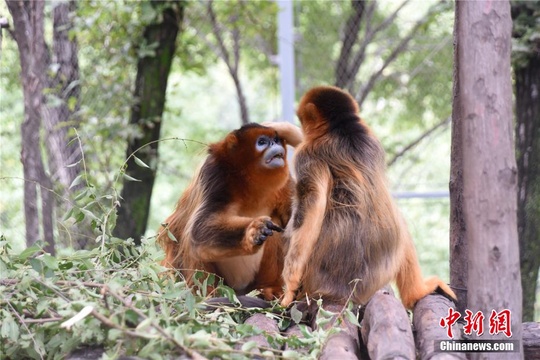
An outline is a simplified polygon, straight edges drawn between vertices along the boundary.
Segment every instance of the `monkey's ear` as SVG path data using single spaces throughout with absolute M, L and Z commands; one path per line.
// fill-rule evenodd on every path
M 238 139 L 234 133 L 235 132 L 228 134 L 224 141 L 226 146 L 226 150 L 229 151 L 233 150 L 237 145 L 238 143 Z
M 299 115 L 300 119 L 307 122 L 312 123 L 318 121 L 319 118 L 320 120 L 320 114 L 315 104 L 311 103 L 308 103 L 304 105 L 305 106 L 301 109 L 301 113 Z

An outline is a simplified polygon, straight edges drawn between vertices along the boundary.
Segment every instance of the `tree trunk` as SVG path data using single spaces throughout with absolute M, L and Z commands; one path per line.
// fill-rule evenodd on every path
M 79 109 L 79 101 L 80 87 L 79 83 L 78 48 L 75 38 L 70 38 L 69 33 L 73 25 L 70 17 L 77 7 L 74 1 L 64 1 L 56 4 L 53 10 L 53 50 L 51 62 L 55 71 L 48 84 L 54 99 L 49 102 L 53 104 L 46 107 L 43 120 L 46 131 L 46 144 L 48 152 L 50 172 L 52 180 L 60 183 L 63 189 L 67 191 L 75 178 L 80 174 L 81 168 L 77 165 L 66 167 L 80 160 L 81 155 L 79 144 L 75 142 L 70 143 L 74 135 L 68 135 L 69 129 L 79 127 L 79 120 L 75 114 Z
M 6 1 L 14 22 L 14 36 L 19 49 L 21 66 L 21 77 L 23 88 L 25 118 L 21 126 L 22 143 L 21 158 L 25 180 L 24 193 L 24 207 L 27 245 L 30 246 L 41 238 L 45 243 L 45 251 L 54 254 L 53 219 L 54 207 L 52 195 L 52 184 L 45 170 L 40 147 L 40 130 L 44 98 L 43 91 L 46 85 L 47 64 L 48 54 L 44 38 L 44 1 L 31 1 L 25 2 L 13 0 Z M 41 218 L 43 230 L 40 236 L 39 221 L 40 213 L 38 195 L 41 195 Z
M 461 117 L 461 106 L 459 94 L 460 84 L 459 74 L 457 65 L 459 60 L 458 35 L 457 30 L 460 19 L 456 16 L 454 26 L 454 54 L 453 93 L 451 139 L 451 164 L 449 185 L 450 201 L 450 285 L 456 294 L 457 298 L 456 307 L 459 312 L 463 313 L 467 307 L 467 293 L 468 259 L 467 243 L 465 240 L 466 229 L 463 211 L 463 159 L 461 127 L 463 120 Z
M 162 9 L 162 22 L 148 25 L 144 32 L 144 41 L 148 44 L 157 44 L 154 56 L 148 56 L 139 58 L 134 93 L 134 97 L 137 101 L 132 110 L 130 124 L 138 127 L 141 136 L 129 140 L 127 151 L 127 164 L 126 175 L 139 181 L 125 180 L 121 194 L 121 205 L 118 212 L 118 218 L 114 236 L 125 239 L 130 237 L 134 239 L 136 244 L 140 244 L 140 237 L 145 234 L 149 212 L 151 196 L 157 168 L 158 152 L 158 142 L 160 135 L 161 120 L 164 108 L 168 76 L 175 51 L 175 43 L 181 20 L 183 15 L 184 3 L 176 0 L 176 2 L 151 2 L 153 6 Z M 138 165 L 133 154 L 151 168 L 146 168 Z
M 353 47 L 356 43 L 362 22 L 361 21 L 364 13 L 365 5 L 365 1 L 351 0 L 351 4 L 352 12 L 346 22 L 340 54 L 336 64 L 335 75 L 336 80 L 335 85 L 341 88 L 345 88 L 353 82 L 356 73 L 353 74 L 351 61 Z
M 526 67 L 516 69 L 515 74 L 516 100 L 516 127 L 518 179 L 518 229 L 520 248 L 521 267 L 523 294 L 523 321 L 534 321 L 534 308 L 538 275 L 540 264 L 540 94 L 540 56 L 531 60 Z
M 467 243 L 469 260 L 468 275 L 468 306 L 473 312 L 482 311 L 486 318 L 490 318 L 493 310 L 498 313 L 506 309 L 510 310 L 511 316 L 507 322 L 514 340 L 521 340 L 521 302 L 522 298 L 520 278 L 516 207 L 517 203 L 517 174 L 512 133 L 512 91 L 510 71 L 511 29 L 510 5 L 508 1 L 476 1 L 472 2 L 456 2 L 457 65 L 459 113 L 462 146 L 463 180 L 463 211 L 466 228 L 465 239 Z M 520 357 L 515 353 L 498 353 L 488 358 L 515 359 Z M 493 335 L 484 332 L 482 339 L 506 339 L 506 334 L 497 332 Z M 486 358 L 486 354 L 474 353 L 471 359 Z M 479 337 L 473 333 L 473 338 Z
M 540 41 L 536 39 L 536 43 L 526 44 L 531 50 L 529 55 L 525 56 L 514 63 L 515 77 L 516 111 L 516 142 L 518 177 L 518 227 L 523 295 L 523 321 L 534 321 L 536 294 L 540 262 L 540 54 L 537 49 L 540 45 Z M 532 11 L 536 5 L 536 11 L 540 11 L 540 5 L 527 4 L 516 2 L 512 4 L 512 14 L 514 18 L 524 17 L 534 24 L 535 16 Z M 519 41 L 524 42 L 523 35 L 515 25 L 516 31 L 514 35 Z

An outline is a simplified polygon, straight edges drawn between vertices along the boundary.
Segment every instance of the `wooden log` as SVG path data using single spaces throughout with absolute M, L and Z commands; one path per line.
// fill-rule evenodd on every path
M 258 313 L 249 317 L 244 323 L 251 325 L 267 334 L 279 334 L 279 329 L 276 321 L 260 313 Z M 272 348 L 265 335 L 266 334 L 261 334 L 248 337 L 244 339 L 245 343 L 253 341 L 257 344 L 257 346 L 249 350 L 253 355 L 254 358 L 261 354 L 261 348 Z M 241 349 L 241 345 L 237 347 Z
M 360 354 L 359 335 L 359 328 L 343 317 L 339 325 L 340 332 L 330 335 L 323 347 L 320 358 L 322 360 L 330 360 L 334 359 L 347 360 L 357 360 Z M 338 314 L 342 312 L 343 309 L 343 305 L 331 304 L 323 304 L 323 309 Z M 334 318 L 325 328 L 336 327 L 337 325 L 337 315 Z M 312 327 L 316 327 L 314 323 Z
M 362 338 L 367 347 L 368 354 L 371 359 L 416 359 L 416 354 L 414 340 L 409 318 L 405 309 L 399 300 L 395 298 L 391 289 L 385 288 L 377 292 L 368 303 L 366 307 L 363 321 L 361 331 Z
M 435 349 L 436 341 L 449 339 L 447 333 L 447 329 L 440 326 L 440 319 L 447 316 L 449 308 L 456 308 L 453 302 L 441 295 L 429 295 L 418 301 L 414 309 L 413 316 L 413 324 L 416 331 L 416 344 L 419 354 L 421 360 L 427 360 L 438 359 L 436 360 L 467 359 L 464 353 L 443 353 L 439 352 Z M 452 339 L 457 340 L 461 339 L 461 332 L 456 323 L 452 328 Z
M 522 334 L 524 354 L 524 358 L 528 360 L 540 360 L 540 323 L 536 322 L 529 322 L 527 323 L 523 323 L 522 328 Z

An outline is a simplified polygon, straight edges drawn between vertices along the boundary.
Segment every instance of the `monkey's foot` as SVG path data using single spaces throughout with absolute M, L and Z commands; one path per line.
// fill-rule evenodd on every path
M 285 293 L 283 298 L 281 302 L 281 306 L 286 307 L 290 305 L 294 300 L 295 296 L 295 293 L 296 292 L 287 290 Z

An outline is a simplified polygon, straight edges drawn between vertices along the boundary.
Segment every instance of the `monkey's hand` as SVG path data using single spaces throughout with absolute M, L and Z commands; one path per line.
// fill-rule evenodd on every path
M 284 230 L 279 226 L 272 222 L 270 217 L 266 216 L 262 216 L 254 219 L 248 226 L 246 232 L 244 240 L 244 246 L 247 251 L 253 253 L 257 251 L 261 245 L 265 242 L 267 238 L 273 234 L 273 231 L 281 232 Z
M 260 125 L 272 128 L 277 132 L 279 137 L 283 138 L 290 146 L 297 147 L 303 140 L 303 134 L 301 128 L 289 122 L 282 121 L 280 122 L 265 122 Z

